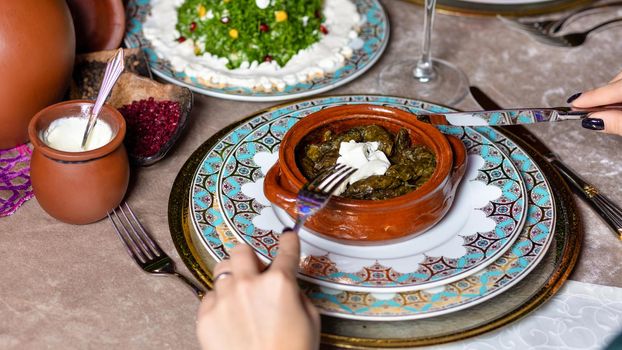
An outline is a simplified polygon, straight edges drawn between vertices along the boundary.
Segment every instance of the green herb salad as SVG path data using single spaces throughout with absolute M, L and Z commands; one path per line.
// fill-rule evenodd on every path
M 243 62 L 275 62 L 282 67 L 295 55 L 300 51 L 319 41 L 328 32 L 323 25 L 322 0 L 186 0 L 177 10 L 177 23 L 176 28 L 180 34 L 178 41 L 182 42 L 189 39 L 193 40 L 196 56 L 207 52 L 212 55 L 228 59 L 227 68 L 232 69 L 240 67 Z

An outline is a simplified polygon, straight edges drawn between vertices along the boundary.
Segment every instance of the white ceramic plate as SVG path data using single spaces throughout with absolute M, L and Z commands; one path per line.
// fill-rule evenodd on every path
M 526 222 L 517 239 L 506 253 L 478 273 L 440 287 L 412 292 L 390 293 L 375 293 L 340 291 L 301 281 L 301 288 L 324 315 L 360 320 L 379 320 L 386 321 L 420 319 L 458 311 L 483 302 L 508 290 L 531 272 L 543 257 L 553 239 L 555 216 L 555 207 L 550 187 L 537 165 L 525 152 L 501 134 L 489 128 L 476 128 L 480 132 L 507 154 L 520 173 L 527 190 L 528 206 Z M 346 104 L 369 103 L 407 109 L 413 112 L 427 111 L 434 112 L 448 112 L 447 108 L 429 103 L 396 97 L 369 95 L 342 96 L 318 98 L 282 106 L 276 109 L 262 112 L 223 135 L 221 141 L 208 151 L 197 171 L 191 191 L 190 202 L 193 227 L 201 242 L 215 260 L 221 260 L 227 257 L 227 251 L 237 243 L 224 221 L 215 193 L 224 160 L 241 140 L 255 129 L 277 117 L 316 106 L 333 106 Z
M 507 157 L 496 146 L 473 129 L 445 128 L 444 132 L 460 138 L 466 146 L 468 157 L 468 169 L 450 211 L 437 225 L 422 235 L 402 241 L 362 246 L 337 242 L 305 230 L 300 234 L 302 259 L 300 277 L 316 284 L 336 289 L 379 293 L 409 291 L 440 286 L 475 273 L 494 261 L 510 247 L 520 232 L 526 216 L 526 192 L 518 171 Z M 271 205 L 263 192 L 264 176 L 278 158 L 278 147 L 283 136 L 300 117 L 320 108 L 311 107 L 305 110 L 277 117 L 252 131 L 236 144 L 222 166 L 215 195 L 218 199 L 225 223 L 236 240 L 251 245 L 265 262 L 270 262 L 277 254 L 276 246 L 280 235 L 285 226 L 293 226 L 293 221 L 285 212 Z

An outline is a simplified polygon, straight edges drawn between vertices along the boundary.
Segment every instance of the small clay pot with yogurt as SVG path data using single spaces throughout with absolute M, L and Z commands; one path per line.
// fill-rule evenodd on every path
M 83 100 L 74 100 L 59 103 L 48 107 L 37 113 L 30 122 L 28 131 L 30 139 L 34 147 L 31 163 L 31 180 L 34 193 L 41 207 L 51 216 L 63 222 L 74 224 L 86 224 L 98 221 L 105 217 L 107 213 L 120 204 L 127 190 L 130 172 L 128 158 L 123 142 L 126 132 L 126 126 L 123 116 L 115 109 L 105 104 L 100 113 L 98 123 L 105 122 L 111 129 L 110 139 L 101 146 L 90 150 L 64 151 L 51 147 L 47 138 L 48 129 L 62 118 L 84 116 L 93 105 L 93 101 Z

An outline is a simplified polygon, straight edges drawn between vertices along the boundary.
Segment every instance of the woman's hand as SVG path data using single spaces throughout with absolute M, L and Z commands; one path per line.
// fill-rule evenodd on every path
M 259 349 L 273 350 L 286 349 L 298 349 L 302 350 L 319 348 L 320 326 L 319 313 L 307 298 L 301 294 L 296 281 L 296 272 L 299 264 L 300 248 L 298 236 L 291 232 L 286 232 L 280 238 L 278 255 L 268 269 L 260 272 L 260 264 L 252 249 L 246 245 L 239 245 L 231 251 L 230 258 L 219 263 L 215 269 L 214 290 L 206 294 L 198 311 L 197 332 L 202 349 L 252 350 Z
M 568 103 L 572 103 L 572 107 L 583 108 L 592 107 L 617 103 L 622 103 L 622 72 L 606 85 L 586 92 L 575 94 L 568 99 Z M 604 132 L 622 135 L 622 111 L 606 111 L 593 113 L 587 118 L 582 121 L 582 126 L 592 130 L 603 130 Z

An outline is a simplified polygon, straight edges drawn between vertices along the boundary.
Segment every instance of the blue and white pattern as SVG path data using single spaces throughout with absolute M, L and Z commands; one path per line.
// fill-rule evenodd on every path
M 379 293 L 409 291 L 442 285 L 475 273 L 494 261 L 506 251 L 518 236 L 526 214 L 526 195 L 519 173 L 503 152 L 473 129 L 444 128 L 444 133 L 461 138 L 470 157 L 469 171 L 450 211 L 436 226 L 419 236 L 399 242 L 369 246 L 354 246 L 332 242 L 305 231 L 300 234 L 302 246 L 301 278 L 331 288 Z M 278 238 L 283 227 L 275 215 L 272 206 L 263 195 L 263 179 L 269 168 L 276 160 L 278 147 L 284 135 L 303 113 L 298 112 L 270 120 L 239 141 L 225 161 L 219 177 L 217 197 L 226 225 L 237 240 L 249 244 L 268 262 L 276 256 Z M 269 158 L 273 163 L 267 163 L 260 158 Z
M 320 309 L 322 313 L 339 317 L 372 320 L 403 320 L 429 317 L 462 309 L 482 302 L 508 289 L 527 275 L 542 258 L 553 238 L 554 220 L 554 205 L 550 188 L 538 167 L 528 155 L 504 136 L 489 128 L 478 128 L 477 131 L 488 138 L 509 157 L 519 171 L 527 190 L 528 206 L 526 222 L 517 239 L 505 254 L 476 274 L 440 287 L 425 290 L 394 293 L 377 293 L 342 291 L 319 286 L 313 283 L 301 282 L 302 289 Z M 358 95 L 321 98 L 285 106 L 272 111 L 264 112 L 235 128 L 207 153 L 195 176 L 194 185 L 191 190 L 191 208 L 194 229 L 199 232 L 205 246 L 215 259 L 220 260 L 227 256 L 226 250 L 237 244 L 237 239 L 230 231 L 226 224 L 216 196 L 219 179 L 223 170 L 222 165 L 244 138 L 265 124 L 284 116 L 305 115 L 320 108 L 345 104 L 368 103 L 390 106 L 412 111 L 447 112 L 445 107 L 407 99 L 382 96 Z

